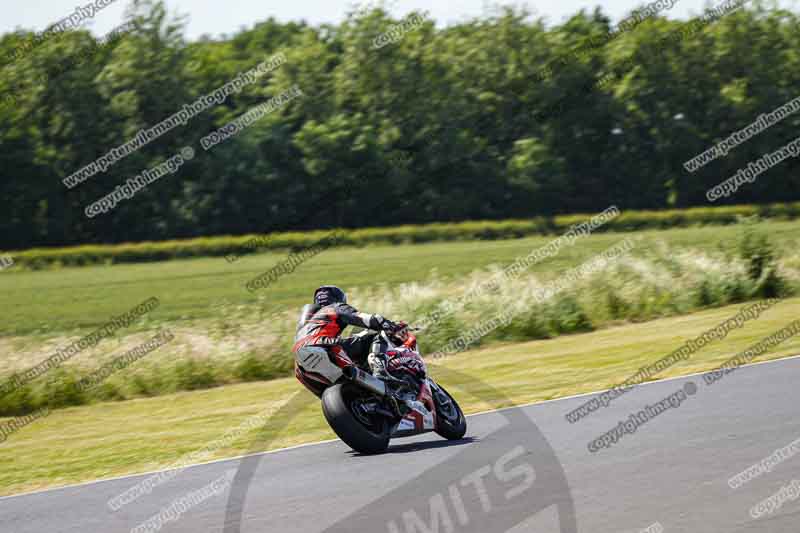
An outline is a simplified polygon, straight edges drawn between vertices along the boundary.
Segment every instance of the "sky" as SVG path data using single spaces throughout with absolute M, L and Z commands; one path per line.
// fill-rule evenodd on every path
M 296 0 L 286 1 L 252 0 L 165 0 L 171 13 L 188 15 L 187 38 L 195 39 L 203 35 L 219 36 L 247 28 L 272 16 L 281 21 L 302 20 L 314 25 L 337 22 L 357 3 L 350 0 Z M 3 16 L 0 20 L 0 33 L 5 33 L 19 28 L 41 30 L 74 12 L 77 5 L 83 6 L 95 0 L 0 0 L 4 5 Z M 386 0 L 392 14 L 401 16 L 415 9 L 425 11 L 440 24 L 456 22 L 488 12 L 496 2 L 484 0 Z M 544 17 L 551 24 L 556 24 L 583 8 L 591 12 L 599 3 L 595 0 L 557 0 L 521 1 L 515 0 L 500 3 L 516 5 L 527 5 L 535 15 Z M 115 0 L 112 4 L 100 11 L 85 26 L 98 36 L 123 23 L 124 10 L 131 0 Z M 710 4 L 705 0 L 678 0 L 673 8 L 665 12 L 669 18 L 685 19 L 701 12 L 706 5 L 715 5 L 722 0 L 715 0 Z M 616 21 L 628 14 L 632 9 L 653 0 L 607 0 L 602 3 L 603 10 Z M 780 5 L 798 11 L 798 0 L 780 0 Z

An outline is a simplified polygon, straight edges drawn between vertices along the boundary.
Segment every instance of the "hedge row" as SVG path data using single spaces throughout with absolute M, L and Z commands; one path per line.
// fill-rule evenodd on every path
M 24 251 L 0 253 L 12 257 L 16 265 L 23 268 L 40 269 L 49 267 L 148 262 L 197 257 L 244 255 L 266 250 L 298 250 L 314 244 L 333 230 L 276 233 L 268 235 L 220 236 L 216 237 L 111 245 L 88 245 L 75 247 L 32 249 Z M 344 230 L 337 244 L 341 246 L 360 246 L 368 244 L 393 244 L 447 241 L 488 240 L 519 238 L 532 235 L 559 234 L 592 215 L 575 214 L 522 220 L 488 221 L 477 221 Z M 782 219 L 800 219 L 800 202 L 782 204 L 692 208 L 679 210 L 645 211 L 625 211 L 618 217 L 596 231 L 632 231 L 703 225 L 721 225 L 735 223 L 740 216 L 758 215 L 765 218 Z

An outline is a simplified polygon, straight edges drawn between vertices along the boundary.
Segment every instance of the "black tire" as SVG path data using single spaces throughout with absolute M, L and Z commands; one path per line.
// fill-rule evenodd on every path
M 436 392 L 434 392 L 434 401 L 437 413 L 437 424 L 436 433 L 448 440 L 458 440 L 463 438 L 467 429 L 467 422 L 462 410 L 454 398 L 442 386 L 437 384 L 440 390 L 452 403 L 452 407 L 455 412 L 455 416 L 449 416 L 440 409 L 440 404 Z
M 388 447 L 390 436 L 390 427 L 388 421 L 383 417 L 374 417 L 374 427 L 370 428 L 355 417 L 350 408 L 350 400 L 363 394 L 356 385 L 345 383 L 332 386 L 325 390 L 322 396 L 322 407 L 325 418 L 338 437 L 354 450 L 364 454 L 374 454 L 384 452 Z

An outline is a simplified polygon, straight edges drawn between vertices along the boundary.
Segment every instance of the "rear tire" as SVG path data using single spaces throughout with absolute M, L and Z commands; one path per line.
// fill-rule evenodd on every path
M 450 440 L 458 440 L 463 438 L 467 429 L 466 419 L 460 407 L 456 401 L 442 386 L 437 384 L 440 390 L 452 404 L 451 409 L 444 409 L 440 404 L 438 396 L 435 391 L 433 395 L 437 414 L 437 427 L 435 431 L 444 438 Z
M 334 385 L 326 389 L 322 396 L 322 407 L 325 418 L 338 437 L 355 451 L 366 454 L 374 454 L 384 452 L 388 447 L 390 436 L 390 429 L 388 420 L 381 416 L 372 416 L 374 427 L 370 428 L 356 418 L 351 409 L 352 400 L 362 395 L 360 389 L 355 385 L 346 383 Z

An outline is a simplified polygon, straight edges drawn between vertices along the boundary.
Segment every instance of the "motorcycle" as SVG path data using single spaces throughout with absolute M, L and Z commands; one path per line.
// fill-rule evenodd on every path
M 368 454 L 380 453 L 387 449 L 392 438 L 405 437 L 434 431 L 447 440 L 457 440 L 464 437 L 467 427 L 465 416 L 455 399 L 429 376 L 414 335 L 409 332 L 404 342 L 386 332 L 379 332 L 387 347 L 385 351 L 386 379 L 379 379 L 353 362 L 339 346 L 333 346 L 328 350 L 319 346 L 308 346 L 295 353 L 295 375 L 302 384 L 321 399 L 323 413 L 328 423 L 340 439 L 357 452 Z

